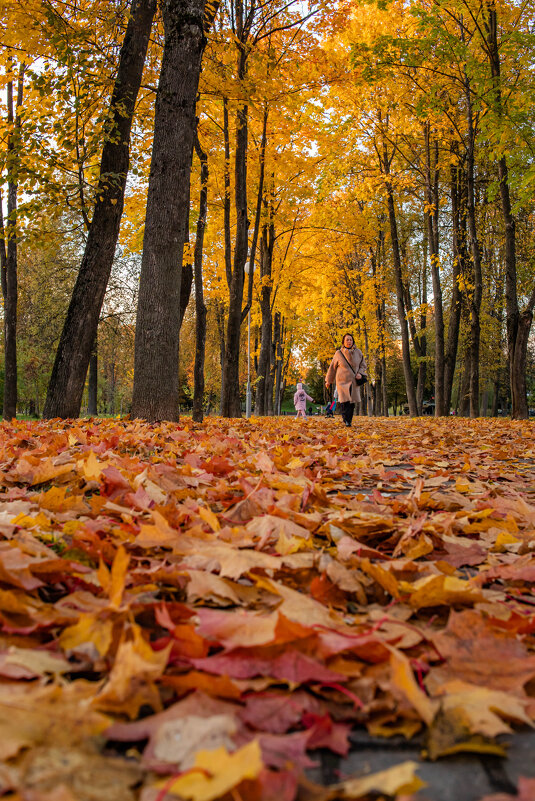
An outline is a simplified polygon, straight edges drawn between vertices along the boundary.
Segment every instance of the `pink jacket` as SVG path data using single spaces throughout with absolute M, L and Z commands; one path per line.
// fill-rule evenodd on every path
M 356 383 L 355 376 L 356 372 L 362 375 L 367 375 L 367 367 L 366 362 L 362 353 L 357 347 L 350 350 L 344 348 L 343 351 L 337 350 L 334 355 L 326 376 L 326 383 L 331 384 L 336 380 L 336 387 L 338 391 L 338 397 L 340 402 L 348 402 L 356 403 L 361 401 L 360 390 Z M 353 369 L 346 363 L 349 362 Z
M 301 411 L 306 410 L 306 406 L 307 400 L 313 403 L 313 399 L 303 390 L 301 385 L 298 385 L 298 388 L 294 395 L 294 406 L 297 411 Z

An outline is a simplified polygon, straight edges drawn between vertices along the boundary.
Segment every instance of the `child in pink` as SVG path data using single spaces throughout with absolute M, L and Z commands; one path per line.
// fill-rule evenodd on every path
M 294 406 L 297 412 L 296 417 L 301 417 L 306 418 L 306 406 L 307 400 L 310 402 L 314 402 L 313 400 L 306 392 L 303 388 L 302 383 L 297 383 L 297 390 L 294 395 Z

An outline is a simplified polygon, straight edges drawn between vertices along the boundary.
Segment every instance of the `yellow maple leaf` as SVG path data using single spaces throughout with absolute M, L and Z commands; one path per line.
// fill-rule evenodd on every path
M 256 779 L 263 767 L 260 747 L 256 739 L 234 752 L 230 753 L 223 747 L 210 751 L 203 750 L 197 753 L 193 769 L 177 779 L 167 788 L 167 792 L 181 797 L 190 801 L 213 801 L 231 790 L 242 781 L 246 779 Z M 157 786 L 163 786 L 163 782 Z
M 417 762 L 407 761 L 393 767 L 365 777 L 346 780 L 333 788 L 333 794 L 328 796 L 329 799 L 341 798 L 350 799 L 360 799 L 372 793 L 391 796 L 408 795 L 416 792 L 427 785 L 416 774 Z

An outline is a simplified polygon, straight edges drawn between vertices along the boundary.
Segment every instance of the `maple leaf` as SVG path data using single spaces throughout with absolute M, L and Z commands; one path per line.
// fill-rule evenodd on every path
M 66 686 L 55 685 L 26 687 L 5 685 L 0 688 L 0 759 L 5 760 L 17 755 L 21 749 L 44 744 L 51 741 L 59 745 L 72 745 L 83 742 L 102 733 L 109 725 L 109 718 L 91 708 L 94 697 L 94 688 L 91 683 L 79 680 Z
M 156 709 L 161 707 L 160 697 L 154 681 L 162 676 L 167 664 L 171 645 L 156 653 L 143 638 L 140 628 L 135 625 L 131 627 L 132 639 L 123 639 L 117 651 L 112 669 L 105 685 L 95 697 L 94 701 L 96 708 L 106 711 L 123 712 L 132 718 L 136 717 L 141 706 L 146 703 Z
M 245 779 L 255 779 L 260 773 L 263 766 L 260 749 L 258 742 L 254 740 L 233 753 L 229 753 L 223 746 L 212 751 L 202 750 L 197 753 L 193 768 L 181 777 L 165 784 L 166 792 L 195 801 L 213 801 L 222 796 Z
M 408 795 L 426 786 L 424 782 L 416 776 L 417 763 L 407 761 L 386 770 L 361 778 L 349 779 L 335 786 L 332 794 L 328 794 L 327 798 L 332 799 L 336 798 L 355 799 L 363 798 L 372 793 L 384 794 L 392 796 L 403 795 Z

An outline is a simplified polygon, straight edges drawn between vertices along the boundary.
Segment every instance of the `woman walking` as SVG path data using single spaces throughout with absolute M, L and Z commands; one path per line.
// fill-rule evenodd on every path
M 367 366 L 362 352 L 355 346 L 353 336 L 348 333 L 343 336 L 341 348 L 336 350 L 326 376 L 326 386 L 330 386 L 335 381 L 343 420 L 346 427 L 351 427 L 355 404 L 361 400 L 358 382 L 367 375 Z

